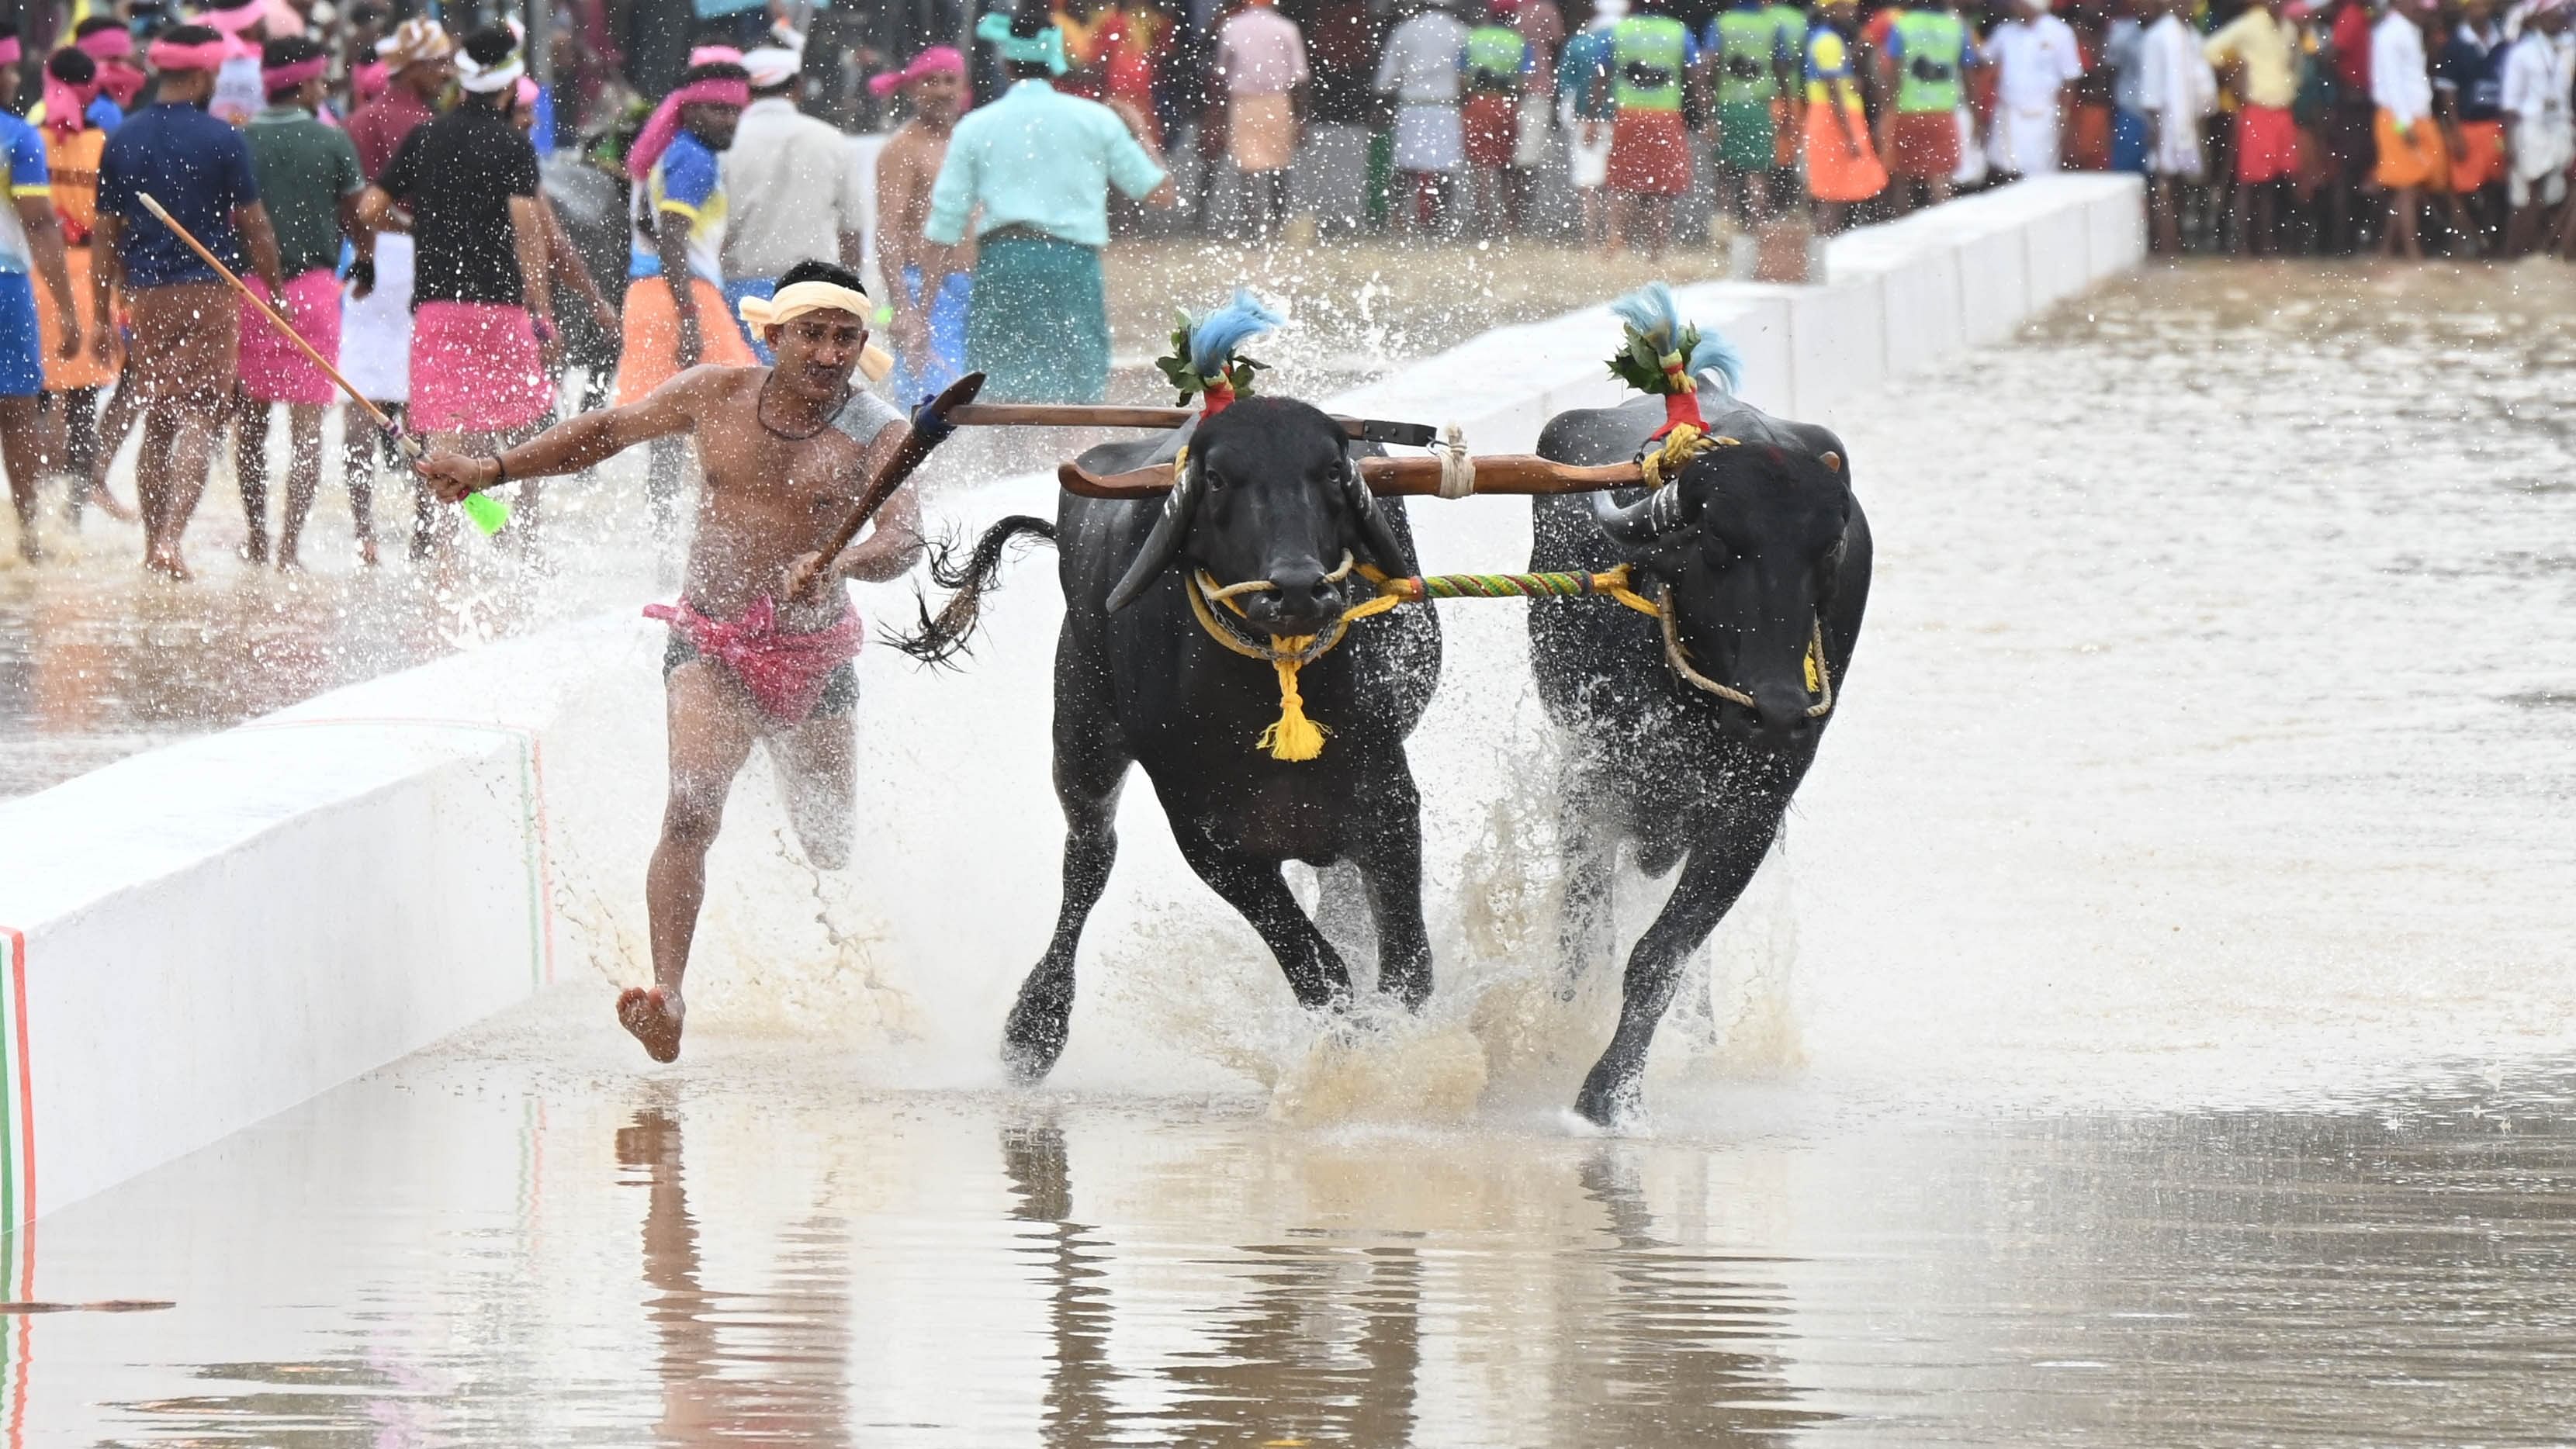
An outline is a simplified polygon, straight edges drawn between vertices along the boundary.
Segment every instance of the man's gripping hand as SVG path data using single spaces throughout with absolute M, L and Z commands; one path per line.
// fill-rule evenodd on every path
M 493 485 L 498 479 L 497 459 L 441 451 L 419 458 L 413 468 L 442 503 L 456 503 L 473 493 Z
M 827 573 L 825 556 L 820 551 L 809 551 L 791 560 L 781 571 L 778 598 L 780 602 L 800 601 L 814 596 L 816 585 Z

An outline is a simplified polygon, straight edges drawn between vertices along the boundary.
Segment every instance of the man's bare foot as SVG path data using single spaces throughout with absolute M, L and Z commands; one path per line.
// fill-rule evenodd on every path
M 620 994 L 617 1005 L 619 1023 L 640 1041 L 653 1061 L 666 1063 L 675 1061 L 679 1053 L 685 1005 L 675 993 L 667 995 L 661 987 L 648 988 L 629 988 Z
M 119 501 L 102 481 L 92 487 L 89 497 L 89 502 L 108 516 L 121 522 L 134 523 L 139 521 L 139 511 Z
M 265 565 L 269 559 L 269 546 L 265 535 L 255 534 L 245 539 L 239 550 L 239 556 L 247 563 L 255 565 Z
M 377 542 L 371 535 L 358 539 L 358 548 L 359 558 L 363 566 L 370 568 L 377 567 L 379 560 Z
M 281 572 L 304 572 L 304 569 L 294 551 L 281 546 L 277 554 L 275 565 Z
M 174 582 L 191 582 L 193 576 L 177 553 L 156 548 L 147 552 L 143 564 L 147 571 Z
M 30 564 L 42 563 L 44 556 L 43 551 L 32 529 L 22 529 L 18 537 L 17 550 L 23 561 Z

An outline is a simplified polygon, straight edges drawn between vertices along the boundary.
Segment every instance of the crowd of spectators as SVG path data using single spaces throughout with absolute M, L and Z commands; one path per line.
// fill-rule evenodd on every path
M 632 0 L 611 16 L 591 0 L 548 7 L 546 43 L 531 45 L 521 11 L 412 13 L 423 0 L 129 1 L 79 17 L 22 10 L 20 36 L 0 39 L 0 149 L 14 205 L 0 216 L 0 452 L 31 558 L 37 481 L 66 475 L 72 501 L 124 512 L 104 480 L 129 428 L 142 434 L 138 507 L 153 567 L 184 577 L 178 542 L 219 437 L 231 432 L 253 558 L 269 558 L 266 444 L 283 407 L 291 450 L 277 560 L 290 563 L 319 479 L 322 418 L 340 389 L 141 206 L 157 192 L 358 391 L 345 465 L 364 557 L 375 556 L 365 480 L 383 417 L 468 445 L 501 445 L 552 415 L 571 369 L 589 378 L 588 407 L 703 361 L 749 361 L 758 349 L 732 313 L 802 258 L 882 274 L 897 388 L 935 386 L 969 359 L 1035 398 L 1095 398 L 1109 366 L 1099 254 L 1121 230 L 1196 228 L 1267 240 L 1308 215 L 1319 232 L 1483 241 L 1532 232 L 1655 254 L 1681 236 L 1829 232 L 2002 182 L 2068 168 L 2143 172 L 2157 250 L 2472 257 L 2576 252 L 2573 0 L 2079 0 L 1941 0 L 1871 9 L 1856 0 L 1238 0 L 1020 0 L 1008 11 L 792 9 L 787 0 L 699 0 L 658 20 Z M 881 132 L 872 238 L 851 134 Z M 670 516 L 683 492 L 678 459 L 657 456 L 655 501 Z M 415 554 L 447 526 L 423 504 L 415 513 Z M 657 62 L 639 35 L 680 40 Z
M 1827 231 L 2022 176 L 2060 169 L 2123 170 L 2150 176 L 2158 249 L 2264 253 L 2514 255 L 2576 245 L 2576 212 L 2564 206 L 2576 61 L 2567 0 L 1974 0 L 1874 7 L 1860 0 L 1393 0 L 1062 0 L 1056 12 L 1071 67 L 1058 89 L 1108 102 L 1196 178 L 1198 224 L 1260 236 L 1277 231 L 1293 208 L 1314 212 L 1324 232 L 1386 228 L 1476 239 L 1533 230 L 1654 251 L 1705 216 L 1749 227 L 1804 209 Z M 995 78 L 976 74 L 975 95 L 995 94 Z

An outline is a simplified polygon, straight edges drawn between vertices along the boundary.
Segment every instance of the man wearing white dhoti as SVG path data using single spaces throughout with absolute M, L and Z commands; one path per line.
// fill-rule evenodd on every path
M 1987 42 L 1988 57 L 1997 68 L 1997 92 L 1989 139 L 1989 158 L 1995 169 L 2013 176 L 2047 175 L 2060 169 L 2061 139 L 2073 96 L 2068 87 L 2084 70 L 2074 34 L 2065 22 L 2049 13 L 2047 0 L 2016 0 L 2017 17 L 1996 28 Z
M 2207 173 L 2201 122 L 2217 107 L 2217 83 L 2199 37 L 2186 20 L 2179 0 L 2149 0 L 2148 15 L 2155 17 L 2141 38 L 2140 85 L 2143 113 L 2148 118 L 2150 134 L 2146 168 L 2149 179 L 2150 240 L 2155 250 L 2168 256 L 2180 252 L 2179 215 L 2182 187 L 2199 187 Z

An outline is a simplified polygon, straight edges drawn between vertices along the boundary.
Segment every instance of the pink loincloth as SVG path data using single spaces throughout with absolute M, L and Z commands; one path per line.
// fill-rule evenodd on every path
M 507 432 L 542 420 L 555 403 L 555 387 L 545 368 L 530 314 L 521 306 L 429 300 L 414 307 L 409 360 L 410 408 L 409 425 L 415 432 Z
M 644 616 L 666 622 L 684 636 L 702 657 L 717 660 L 729 669 L 767 713 L 780 720 L 801 721 L 812 715 L 834 670 L 858 656 L 864 639 L 864 626 L 855 609 L 846 604 L 842 616 L 826 629 L 801 634 L 780 632 L 774 600 L 764 597 L 754 602 L 738 621 L 710 620 L 684 598 L 676 604 L 646 606 Z
M 242 305 L 238 354 L 239 380 L 243 394 L 254 402 L 314 405 L 335 402 L 339 396 L 331 380 L 276 329 L 276 325 L 246 300 Z M 294 305 L 294 325 L 299 336 L 336 365 L 341 344 L 341 284 L 329 268 L 315 268 L 287 280 L 286 290 Z M 267 300 L 266 285 L 255 276 L 243 279 L 248 290 Z

